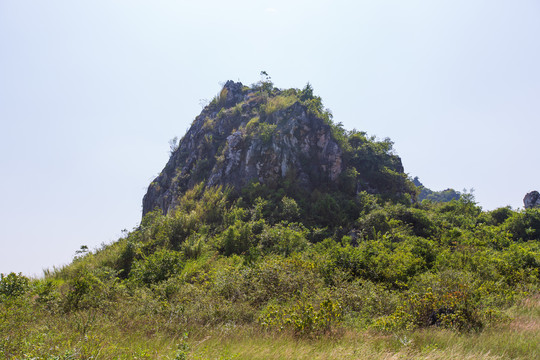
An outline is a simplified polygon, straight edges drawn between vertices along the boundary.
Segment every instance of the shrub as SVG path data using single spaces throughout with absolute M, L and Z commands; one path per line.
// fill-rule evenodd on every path
M 496 265 L 499 272 L 505 279 L 508 284 L 513 285 L 531 283 L 538 283 L 539 278 L 540 260 L 540 245 L 537 243 L 530 242 L 532 243 L 518 244 L 513 244 L 508 248 L 504 250 L 496 260 Z
M 131 270 L 132 264 L 134 260 L 136 252 L 136 244 L 128 239 L 128 240 L 124 242 L 123 247 L 117 259 L 115 268 L 119 271 L 119 276 L 123 279 L 127 278 Z
M 102 292 L 104 285 L 98 277 L 93 273 L 82 267 L 67 283 L 68 287 L 68 291 L 64 299 L 63 307 L 65 312 L 94 307 L 98 307 L 102 305 L 99 298 Z
M 487 213 L 487 214 L 491 219 L 491 223 L 494 225 L 499 225 L 503 223 L 511 216 L 512 216 L 513 212 L 509 206 L 505 207 L 498 208 Z
M 189 237 L 181 246 L 181 250 L 183 254 L 186 259 L 195 259 L 199 257 L 202 253 L 204 245 L 204 238 L 197 234 Z
M 0 274 L 0 300 L 3 298 L 8 298 L 21 296 L 29 290 L 29 279 L 21 274 L 22 273 L 16 274 L 12 272 L 7 275 Z
M 479 283 L 473 274 L 461 271 L 447 270 L 436 274 L 426 273 L 412 279 L 410 289 L 401 294 L 401 305 L 391 314 L 377 319 L 373 325 L 377 328 L 387 331 L 393 331 L 403 329 L 422 328 L 432 326 L 438 326 L 463 331 L 478 330 L 482 329 L 486 320 L 485 314 L 493 315 L 492 308 L 483 303 L 483 296 L 487 295 L 489 290 L 485 289 L 480 292 L 478 290 L 483 282 Z
M 258 128 L 258 134 L 261 140 L 266 144 L 270 143 L 277 127 L 277 125 L 273 124 L 269 124 L 264 122 L 260 122 Z
M 299 300 L 289 306 L 281 307 L 274 305 L 268 306 L 262 313 L 258 320 L 263 328 L 274 329 L 281 331 L 287 329 L 292 330 L 296 335 L 309 336 L 328 332 L 339 323 L 341 322 L 343 313 L 341 306 L 336 300 L 326 299 L 314 305 L 304 300 Z
M 41 280 L 37 280 L 34 286 L 34 291 L 37 296 L 36 298 L 36 302 L 44 306 L 44 308 L 52 312 L 57 312 L 61 307 L 61 295 L 58 289 L 58 283 L 51 279 L 45 279 Z
M 295 252 L 299 252 L 305 249 L 308 244 L 306 237 L 308 232 L 306 228 L 298 224 L 277 224 L 272 227 L 266 227 L 261 234 L 261 245 L 264 250 L 282 255 L 287 256 Z
M 298 205 L 296 201 L 293 199 L 286 196 L 282 198 L 280 206 L 283 219 L 290 222 L 293 222 L 298 220 L 300 216 L 300 210 Z
M 512 216 L 508 217 L 504 224 L 506 227 L 512 234 L 515 240 L 527 241 L 530 240 L 540 240 L 540 208 L 533 208 L 531 209 L 527 209 L 521 212 L 515 212 Z
M 332 292 L 343 308 L 343 311 L 354 317 L 359 317 L 363 320 L 369 323 L 371 319 L 376 317 L 390 314 L 394 312 L 398 304 L 399 300 L 397 293 L 389 290 L 383 285 L 374 283 L 368 280 L 358 279 L 351 281 L 347 281 L 345 277 L 341 279 L 336 279 L 336 273 L 334 273 Z
M 286 301 L 297 296 L 315 294 L 322 289 L 323 283 L 313 261 L 304 260 L 296 256 L 286 259 L 276 256 L 268 256 L 261 261 L 255 264 L 246 275 L 246 285 L 248 289 L 248 295 L 252 304 L 259 305 L 267 302 L 273 299 L 275 300 Z
M 251 118 L 249 122 L 247 123 L 245 128 L 248 135 L 252 135 L 257 129 L 259 125 L 259 116 L 258 116 Z
M 336 200 L 333 196 L 327 193 L 322 193 L 318 191 L 314 191 L 311 196 L 311 206 L 310 211 L 313 218 L 316 223 L 325 226 L 334 226 L 337 224 L 342 224 L 344 219 L 347 218 L 343 215 L 339 205 Z
M 220 248 L 221 252 L 225 255 L 239 254 L 243 254 L 247 252 L 251 246 L 253 241 L 252 233 L 250 225 L 247 223 L 237 220 L 234 225 L 229 226 L 221 235 L 221 243 Z
M 399 306 L 393 314 L 379 318 L 374 323 L 374 327 L 384 331 L 393 331 L 406 329 L 421 328 L 431 326 L 439 326 L 462 331 L 477 330 L 481 330 L 483 326 L 479 312 L 470 302 L 468 298 L 469 294 L 465 290 L 461 290 L 439 294 L 435 294 L 430 288 L 425 293 L 419 294 L 413 294 L 403 299 L 403 305 Z
M 409 277 L 413 276 L 426 267 L 426 261 L 421 257 L 415 256 L 414 252 L 414 246 L 408 242 L 401 242 L 393 246 L 382 240 L 370 240 L 362 242 L 357 247 L 349 246 L 333 248 L 330 253 L 330 262 L 326 265 L 325 273 L 333 272 L 337 268 L 349 273 L 354 278 L 360 278 L 378 282 L 382 282 L 392 286 L 399 286 L 398 284 L 406 281 Z
M 181 253 L 171 250 L 161 249 L 145 257 L 134 262 L 132 270 L 130 274 L 130 279 L 136 283 L 146 284 L 146 285 L 158 283 L 180 273 L 183 267 Z

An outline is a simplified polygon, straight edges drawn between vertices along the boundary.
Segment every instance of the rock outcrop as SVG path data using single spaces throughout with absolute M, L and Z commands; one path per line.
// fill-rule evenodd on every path
M 332 132 L 332 123 L 324 119 L 324 112 L 313 110 L 311 94 L 301 97 L 302 91 L 294 89 L 282 90 L 271 88 L 265 91 L 263 86 L 250 88 L 238 82 L 228 81 L 218 96 L 198 115 L 172 155 L 160 175 L 151 183 L 143 200 L 143 215 L 157 207 L 166 213 L 175 207 L 178 197 L 203 180 L 206 186 L 224 185 L 239 190 L 252 182 L 259 182 L 273 189 L 287 179 L 297 182 L 303 189 L 310 190 L 318 188 L 326 189 L 336 183 L 345 168 L 344 152 Z M 372 191 L 377 191 L 377 186 L 364 179 L 359 178 L 357 190 L 368 188 Z M 393 171 L 404 172 L 399 157 L 392 155 Z
M 525 209 L 529 209 L 535 207 L 540 207 L 540 193 L 537 191 L 533 191 L 526 194 L 523 200 Z

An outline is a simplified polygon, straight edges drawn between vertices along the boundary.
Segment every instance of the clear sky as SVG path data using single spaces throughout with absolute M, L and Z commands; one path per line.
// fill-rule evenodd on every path
M 334 115 L 334 120 L 380 138 L 391 137 L 409 175 L 418 177 L 431 190 L 474 188 L 477 202 L 486 210 L 508 205 L 518 209 L 526 192 L 540 188 L 539 144 L 540 124 L 540 4 L 539 0 L 369 0 L 208 1 L 154 0 L 0 0 L 0 271 L 41 275 L 43 269 L 68 263 L 81 244 L 94 248 L 119 238 L 122 229 L 132 229 L 140 222 L 142 198 L 149 183 L 160 172 L 168 158 L 168 139 L 183 135 L 201 109 L 199 100 L 212 98 L 228 78 L 249 85 L 259 80 L 259 71 L 267 71 L 278 88 L 302 87 L 309 81 Z

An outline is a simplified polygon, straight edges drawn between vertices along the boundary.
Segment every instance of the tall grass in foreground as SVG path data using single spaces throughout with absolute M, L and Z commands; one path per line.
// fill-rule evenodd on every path
M 540 357 L 540 297 L 536 296 L 528 299 L 510 311 L 513 320 L 507 324 L 479 333 L 457 333 L 453 331 L 436 328 L 390 334 L 382 334 L 370 331 L 361 331 L 343 330 L 342 334 L 314 339 L 299 339 L 287 334 L 275 335 L 265 335 L 250 329 L 223 328 L 219 331 L 207 334 L 197 334 L 197 340 L 193 339 L 190 355 L 193 359 L 345 359 L 487 359 L 536 359 Z
M 143 298 L 136 302 L 111 305 L 111 312 L 92 309 L 81 310 L 67 314 L 56 314 L 35 308 L 29 299 L 20 298 L 16 301 L 4 302 L 0 310 L 0 359 L 234 359 L 535 359 L 540 357 L 540 296 L 536 295 L 528 298 L 507 311 L 512 320 L 479 333 L 461 333 L 436 327 L 412 331 L 400 331 L 388 334 L 384 334 L 371 330 L 356 330 L 344 326 L 331 333 L 312 338 L 299 337 L 289 332 L 269 332 L 254 324 L 225 323 L 215 326 L 178 326 L 177 315 L 174 309 L 164 309 L 166 304 Z

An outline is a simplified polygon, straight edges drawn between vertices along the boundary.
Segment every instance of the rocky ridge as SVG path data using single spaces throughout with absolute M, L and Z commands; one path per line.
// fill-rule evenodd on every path
M 339 185 L 349 163 L 362 161 L 362 156 L 353 159 L 345 153 L 335 135 L 336 128 L 329 118 L 329 113 L 322 110 L 320 98 L 312 96 L 312 88 L 280 90 L 263 83 L 258 86 L 248 87 L 239 82 L 227 81 L 219 95 L 198 115 L 159 175 L 150 185 L 143 199 L 143 215 L 157 207 L 166 213 L 175 207 L 175 202 L 178 197 L 203 180 L 206 186 L 223 185 L 239 190 L 254 181 L 276 189 L 284 180 L 294 181 L 305 190 L 328 189 Z M 377 166 L 366 162 L 366 169 L 359 174 L 354 168 L 353 183 L 355 192 L 366 190 L 375 194 L 385 191 L 377 182 L 371 181 L 365 176 Z M 385 156 L 391 173 L 405 179 L 399 156 L 383 153 L 376 156 Z

